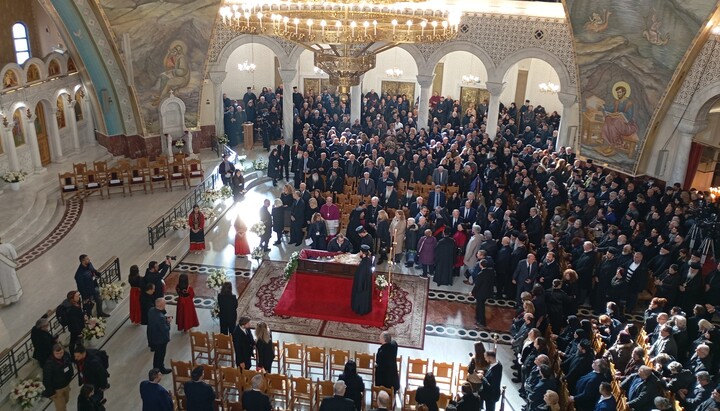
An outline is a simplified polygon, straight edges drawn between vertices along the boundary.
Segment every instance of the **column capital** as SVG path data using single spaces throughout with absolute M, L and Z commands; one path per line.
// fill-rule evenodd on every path
M 698 121 L 693 121 L 685 119 L 681 119 L 677 127 L 678 132 L 692 136 L 700 132 L 708 126 L 708 120 Z
M 214 72 L 210 72 L 208 73 L 211 81 L 216 85 L 220 85 L 225 79 L 227 75 L 227 71 L 216 71 Z
M 434 75 L 428 75 L 418 74 L 417 77 L 417 81 L 421 88 L 431 87 L 434 79 Z
M 559 100 L 563 106 L 564 107 L 568 107 L 574 105 L 577 101 L 577 95 L 573 93 L 570 93 L 560 92 L 557 94 Z
M 289 86 L 292 81 L 293 81 L 297 74 L 297 70 L 295 69 L 288 69 L 280 68 L 278 71 L 284 85 Z
M 494 96 L 498 96 L 499 97 L 502 92 L 504 88 L 506 83 L 502 82 L 494 82 L 486 81 L 485 85 L 490 94 Z

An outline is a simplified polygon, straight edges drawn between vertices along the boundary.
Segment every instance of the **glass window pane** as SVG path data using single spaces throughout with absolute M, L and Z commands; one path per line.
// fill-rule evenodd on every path
M 13 38 L 23 38 L 27 37 L 27 30 L 24 24 L 20 23 L 17 23 L 13 25 Z
M 17 60 L 17 64 L 21 65 L 30 58 L 30 54 L 27 52 L 18 52 L 17 54 L 16 52 Z
M 28 51 L 28 43 L 26 39 L 18 39 L 14 40 L 15 51 L 18 52 L 24 51 Z

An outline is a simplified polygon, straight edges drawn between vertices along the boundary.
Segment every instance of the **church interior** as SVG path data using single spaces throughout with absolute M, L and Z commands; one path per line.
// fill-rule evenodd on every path
M 336 381 L 344 360 L 378 352 L 382 331 L 389 331 L 398 344 L 400 390 L 393 397 L 394 409 L 416 409 L 404 392 L 422 385 L 425 372 L 436 372 L 444 410 L 467 378 L 467 365 L 479 342 L 503 364 L 501 410 L 522 411 L 526 402 L 520 385 L 513 382 L 515 297 L 491 296 L 484 305 L 488 323 L 478 328 L 473 287 L 457 276 L 446 285 L 421 276 L 420 266 L 384 262 L 373 269 L 391 280 L 390 289 L 373 292 L 372 301 L 382 308 L 373 326 L 344 317 L 330 305 L 306 315 L 279 315 L 275 310 L 290 286 L 284 273 L 294 253 L 315 247 L 303 239 L 295 245 L 284 232 L 281 243 L 258 255 L 237 256 L 235 246 L 239 218 L 249 228 L 261 221 L 261 206 L 297 189 L 302 167 L 276 179 L 268 170 L 268 148 L 306 140 L 299 119 L 313 100 L 337 103 L 337 125 L 365 124 L 368 95 L 394 96 L 405 103 L 404 120 L 448 138 L 435 107 L 442 97 L 462 108 L 449 122 L 478 117 L 477 130 L 493 141 L 508 129 L 508 107 L 520 116 L 539 108 L 557 121 L 538 148 L 560 152 L 608 171 L 621 180 L 707 192 L 710 202 L 720 202 L 720 1 L 654 2 L 479 0 L 474 1 L 312 0 L 1 0 L 0 7 L 0 185 L 0 242 L 14 245 L 21 298 L 0 308 L 0 410 L 19 409 L 11 398 L 14 385 L 26 379 L 42 379 L 42 370 L 34 359 L 30 331 L 44 313 L 66 346 L 68 336 L 53 312 L 75 286 L 79 255 L 89 255 L 104 284 L 121 283 L 122 297 L 108 304 L 104 335 L 87 343 L 109 354 L 110 388 L 104 392 L 106 410 L 143 410 L 138 387 L 153 366 L 144 326 L 131 321 L 129 270 L 136 264 L 142 274 L 150 262 L 176 256 L 164 281 L 169 315 L 176 315 L 178 278 L 189 276 L 199 323 L 192 331 L 213 336 L 221 330 L 214 311 L 218 291 L 206 283 L 209 273 L 222 270 L 239 300 L 238 315 L 267 323 L 278 346 L 273 372 L 288 377 L 273 405 L 283 409 L 317 408 L 290 403 L 294 377 Z M 198 336 L 178 330 L 173 321 L 165 362 L 218 363 L 204 378 L 217 383 L 218 405 L 228 411 L 234 394 L 225 394 L 218 359 L 196 360 Z M 196 203 L 204 210 L 204 252 L 189 251 L 187 226 L 176 228 Z M 340 231 L 350 238 L 352 211 L 366 196 L 332 193 L 340 208 Z M 223 156 L 245 175 L 242 195 L 224 193 Z M 365 375 L 364 407 L 377 408 L 372 365 Z M 175 369 L 160 382 L 183 407 Z M 251 92 L 273 109 L 251 115 L 244 97 Z M 415 193 L 429 202 L 434 184 L 415 184 Z M 28 410 L 55 409 L 52 400 L 39 397 Z M 67 409 L 77 409 L 78 385 L 73 381 Z M 246 236 L 251 249 L 259 249 L 260 235 L 251 229 Z M 337 294 L 330 284 L 313 284 L 323 296 Z M 592 307 L 580 306 L 577 317 L 594 318 Z M 558 386 L 562 404 L 570 406 L 567 387 Z M 629 320 L 643 324 L 639 302 Z M 229 106 L 244 107 L 240 117 L 228 117 Z M 313 348 L 322 351 L 319 365 L 309 360 Z M 301 349 L 299 362 L 291 361 L 295 345 Z M 402 196 L 409 184 L 397 186 Z

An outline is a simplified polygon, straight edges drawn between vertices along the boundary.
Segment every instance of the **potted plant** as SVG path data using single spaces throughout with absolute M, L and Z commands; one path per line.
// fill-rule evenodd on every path
M 177 232 L 178 237 L 182 239 L 188 235 L 189 228 L 189 224 L 187 218 L 183 217 L 178 217 L 171 221 L 172 228 Z
M 28 173 L 21 170 L 14 172 L 8 172 L 3 175 L 3 180 L 8 183 L 13 191 L 18 191 L 20 187 L 20 183 L 25 180 L 25 177 Z
M 174 144 L 175 148 L 177 148 L 179 153 L 182 153 L 185 145 L 185 143 L 183 139 L 177 139 Z
M 224 152 L 224 148 L 229 142 L 229 138 L 227 134 L 223 134 L 223 135 L 217 137 L 219 152 L 221 156 Z

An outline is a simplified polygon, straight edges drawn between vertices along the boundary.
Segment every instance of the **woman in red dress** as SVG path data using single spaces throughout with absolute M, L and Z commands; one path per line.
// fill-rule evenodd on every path
M 140 324 L 142 316 L 140 302 L 140 295 L 144 286 L 143 277 L 140 276 L 138 265 L 132 265 L 130 268 L 130 273 L 128 277 L 128 281 L 131 287 L 130 294 L 130 319 L 133 324 Z
M 178 280 L 178 284 L 176 287 L 176 291 L 178 296 L 177 300 L 176 321 L 179 331 L 187 332 L 193 328 L 199 326 L 199 322 L 194 303 L 195 292 L 189 285 L 188 274 L 181 274 Z
M 465 247 L 467 243 L 468 239 L 467 233 L 463 224 L 458 224 L 456 233 L 452 236 L 455 243 L 457 249 L 456 260 L 454 265 L 453 274 L 455 276 L 459 276 L 460 271 L 460 267 L 464 266 L 464 261 Z
M 244 257 L 251 253 L 249 246 L 246 235 L 248 230 L 247 227 L 239 215 L 238 215 L 234 223 L 235 231 L 236 229 L 235 244 L 235 254 L 237 258 Z
M 199 255 L 201 251 L 205 250 L 205 240 L 204 229 L 205 219 L 203 214 L 200 210 L 199 206 L 195 204 L 188 218 L 188 222 L 190 229 L 190 245 L 189 250 Z

